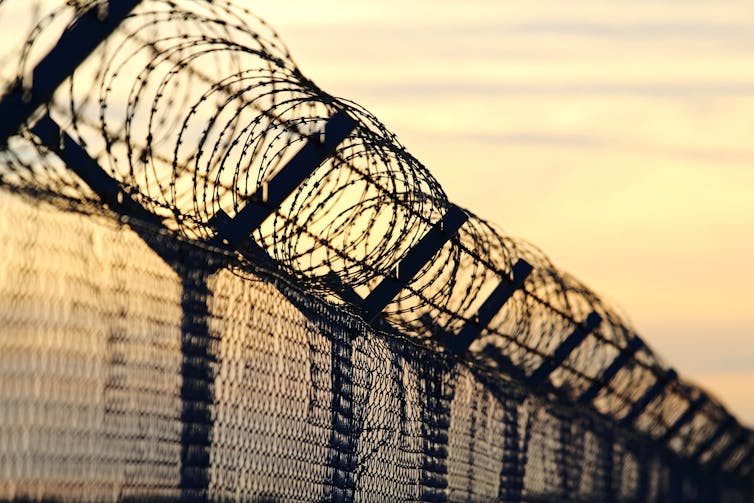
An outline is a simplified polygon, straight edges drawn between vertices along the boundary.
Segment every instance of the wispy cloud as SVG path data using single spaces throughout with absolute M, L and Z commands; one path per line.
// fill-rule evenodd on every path
M 454 200 L 543 247 L 558 264 L 624 305 L 651 345 L 672 364 L 715 392 L 754 425 L 754 253 L 754 31 L 754 11 L 750 0 L 612 0 L 513 0 L 504 2 L 432 0 L 367 2 L 280 0 L 257 0 L 254 8 L 281 32 L 304 71 L 327 90 L 365 104 L 392 129 L 443 184 Z
M 539 82 L 534 81 L 526 83 L 478 82 L 401 82 L 361 83 L 352 86 L 355 92 L 383 97 L 388 96 L 396 98 L 415 97 L 419 99 L 432 99 L 488 96 L 493 97 L 510 95 L 527 96 L 555 96 L 565 98 L 576 96 L 590 97 L 601 96 L 627 96 L 661 98 L 675 100 L 683 100 L 704 97 L 747 97 L 754 96 L 754 82 L 679 82 L 607 83 L 589 82 L 575 83 Z

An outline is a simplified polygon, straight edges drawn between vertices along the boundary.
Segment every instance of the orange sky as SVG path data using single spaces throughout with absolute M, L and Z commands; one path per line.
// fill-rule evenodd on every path
M 327 91 L 359 102 L 375 113 L 436 176 L 452 200 L 543 248 L 559 265 L 625 308 L 647 342 L 678 370 L 718 396 L 747 423 L 754 424 L 754 174 L 754 5 L 751 1 L 591 1 L 515 0 L 506 2 L 429 0 L 368 2 L 282 0 L 256 0 L 253 9 L 279 31 L 305 73 Z

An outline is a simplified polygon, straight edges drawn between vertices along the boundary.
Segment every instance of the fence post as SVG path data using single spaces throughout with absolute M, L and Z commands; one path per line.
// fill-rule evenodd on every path
M 48 102 L 56 90 L 76 69 L 122 22 L 140 2 L 140 0 L 118 0 L 109 2 L 104 18 L 99 3 L 92 3 L 92 7 L 82 13 L 62 35 L 52 48 L 39 62 L 31 72 L 31 87 L 24 89 L 24 83 L 18 83 L 0 102 L 0 146 L 5 145 L 9 137 L 16 133 L 26 120 L 42 105 Z
M 709 400 L 705 393 L 701 393 L 694 401 L 690 403 L 688 407 L 681 416 L 679 416 L 673 424 L 669 426 L 665 433 L 657 440 L 661 444 L 665 444 L 687 423 L 692 420 L 694 416 L 704 404 Z
M 145 224 L 131 227 L 182 279 L 181 365 L 181 445 L 180 488 L 182 501 L 201 502 L 208 500 L 212 420 L 211 409 L 214 402 L 213 390 L 216 362 L 215 349 L 208 325 L 209 315 L 208 300 L 212 296 L 206 281 L 216 268 L 206 263 L 206 257 L 195 258 L 187 246 L 180 252 L 165 246 L 156 237 L 165 229 L 161 222 L 123 191 L 118 181 L 109 176 L 87 152 L 67 134 L 46 114 L 30 130 L 93 190 L 110 208 Z
M 327 159 L 332 156 L 338 146 L 355 128 L 357 124 L 345 111 L 339 111 L 332 115 L 325 124 L 324 140 L 311 138 L 305 144 L 272 179 L 263 184 L 259 191 L 252 195 L 245 206 L 239 209 L 235 216 L 231 218 L 221 209 L 209 221 L 215 228 L 216 234 L 212 241 L 217 245 L 232 249 L 238 248 L 284 201 L 290 195 Z
M 698 464 L 702 455 L 714 446 L 714 445 L 725 433 L 729 431 L 732 426 L 736 424 L 734 416 L 728 415 L 726 419 L 722 422 L 709 438 L 702 443 L 698 445 L 690 457 L 692 461 Z
M 182 405 L 181 422 L 182 422 L 180 488 L 182 501 L 209 502 L 209 473 L 213 422 L 211 410 L 214 405 L 214 395 L 213 391 L 217 362 L 215 345 L 208 326 L 209 314 L 208 301 L 212 294 L 207 285 L 208 272 L 197 266 L 201 261 L 193 258 L 188 253 L 186 263 L 181 265 L 182 287 L 181 304 L 183 316 L 181 327 L 181 347 L 182 357 L 181 372 L 182 380 L 180 393 Z
M 330 471 L 329 478 L 327 482 L 329 493 L 326 501 L 342 503 L 349 503 L 353 501 L 355 489 L 354 473 L 357 465 L 358 429 L 354 408 L 353 357 L 353 342 L 345 333 L 332 333 L 330 337 L 331 343 L 331 373 L 332 391 L 330 409 L 331 418 L 327 465 Z
M 448 470 L 447 465 L 451 411 L 451 403 L 454 395 L 455 387 L 453 372 L 446 368 L 451 362 L 441 361 L 434 365 L 431 361 L 419 362 L 419 370 L 420 378 L 423 384 L 421 419 L 423 454 L 420 487 L 420 500 L 424 502 L 444 502 L 448 500 L 447 490 L 448 486 Z
M 554 352 L 550 359 L 545 359 L 541 364 L 527 379 L 529 386 L 534 387 L 538 387 L 547 380 L 552 372 L 561 365 L 582 341 L 601 324 L 602 318 L 595 312 L 591 312 L 583 324 L 578 325 L 574 330 L 560 345 Z
M 636 401 L 631 409 L 624 418 L 620 420 L 620 425 L 626 427 L 631 425 L 651 402 L 659 396 L 664 390 L 667 384 L 673 381 L 677 378 L 677 374 L 673 369 L 669 369 L 664 376 L 660 376 L 645 392 L 640 399 Z
M 720 470 L 736 449 L 740 447 L 740 443 L 746 435 L 746 430 L 741 427 L 736 434 L 732 435 L 730 440 L 724 449 L 708 462 L 706 466 L 711 470 Z
M 484 328 L 491 322 L 493 318 L 516 291 L 522 287 L 525 280 L 531 274 L 533 267 L 521 258 L 512 267 L 512 277 L 503 279 L 483 303 L 472 321 L 467 322 L 458 334 L 454 335 L 449 334 L 441 339 L 441 343 L 447 348 L 459 355 L 465 353 Z
M 469 217 L 462 209 L 452 204 L 448 210 L 439 221 L 435 223 L 413 248 L 409 250 L 397 265 L 395 276 L 386 276 L 369 294 L 364 300 L 363 305 L 365 309 L 367 321 L 372 322 L 397 295 L 440 250 L 444 244 L 452 238 Z
M 503 446 L 502 465 L 499 479 L 498 500 L 507 503 L 523 503 L 524 482 L 528 457 L 528 448 L 530 432 L 530 414 L 526 411 L 526 422 L 522 430 L 520 422 L 521 418 L 520 408 L 525 407 L 525 401 L 512 400 L 503 403 L 504 408 L 503 427 Z
M 579 397 L 578 402 L 584 404 L 590 402 L 596 398 L 599 392 L 608 385 L 617 374 L 635 354 L 640 348 L 644 347 L 644 342 L 638 337 L 634 337 L 621 351 L 609 366 L 604 370 L 599 378 Z

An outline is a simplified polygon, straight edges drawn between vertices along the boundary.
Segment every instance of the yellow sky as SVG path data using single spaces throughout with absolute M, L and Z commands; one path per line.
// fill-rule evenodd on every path
M 695 0 L 682 2 L 647 0 L 575 1 L 531 0 L 450 2 L 446 0 L 360 2 L 284 0 L 256 0 L 252 8 L 278 30 L 304 72 L 328 92 L 358 101 L 376 114 L 437 177 L 452 200 L 543 248 L 556 263 L 625 308 L 649 345 L 684 374 L 716 394 L 749 424 L 754 422 L 754 90 L 754 1 Z
M 626 309 L 646 341 L 668 362 L 724 400 L 745 422 L 754 423 L 754 164 L 754 0 L 663 0 L 506 0 L 430 1 L 256 0 L 248 5 L 278 30 L 304 72 L 328 92 L 358 101 L 376 114 L 433 173 L 453 201 L 500 225 L 510 234 L 526 238 L 545 250 L 554 262 Z M 3 16 L 5 38 L 24 38 L 28 27 L 14 16 Z M 15 73 L 15 66 L 5 65 L 0 80 Z

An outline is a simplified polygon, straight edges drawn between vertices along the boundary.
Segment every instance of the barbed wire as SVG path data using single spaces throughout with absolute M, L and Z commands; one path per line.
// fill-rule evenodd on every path
M 303 74 L 276 32 L 248 9 L 231 1 L 192 1 L 152 0 L 143 2 L 64 84 L 44 107 L 129 195 L 178 235 L 206 242 L 217 237 L 216 215 L 237 215 L 307 142 L 318 141 L 329 118 L 341 111 L 357 124 L 329 159 L 316 168 L 250 237 L 235 250 L 241 263 L 252 261 L 257 245 L 312 293 L 346 300 L 345 289 L 363 298 L 384 279 L 396 276 L 395 268 L 452 206 L 439 183 L 377 118 L 356 103 L 329 95 Z M 521 258 L 534 267 L 532 273 L 485 327 L 471 348 L 471 357 L 484 365 L 505 371 L 511 363 L 526 376 L 553 357 L 565 339 L 594 311 L 603 321 L 552 373 L 551 382 L 564 396 L 576 401 L 594 384 L 601 389 L 590 403 L 601 413 L 620 422 L 654 385 L 666 379 L 669 368 L 643 343 L 611 379 L 602 380 L 604 370 L 639 337 L 625 315 L 572 276 L 560 270 L 536 246 L 504 234 L 495 226 L 467 210 L 468 220 L 429 263 L 423 267 L 382 312 L 384 319 L 404 333 L 435 342 L 438 330 L 452 337 L 474 320 L 481 303 L 500 282 L 512 279 L 514 264 Z M 26 128 L 3 151 L 0 184 L 13 189 L 60 195 L 83 204 L 97 204 L 97 197 Z M 19 6 L 37 21 L 20 47 L 10 46 L 0 61 L 18 60 L 16 74 L 3 76 L 7 93 L 30 93 L 34 66 L 52 42 L 94 7 L 106 15 L 107 1 L 70 1 L 42 15 L 38 1 Z M 671 430 L 674 422 L 697 401 L 702 391 L 686 382 L 670 379 L 657 400 L 645 406 L 635 427 L 659 439 Z M 711 397 L 673 438 L 672 448 L 691 456 L 730 416 L 723 406 Z M 0 16 L 10 3 L 0 1 Z

